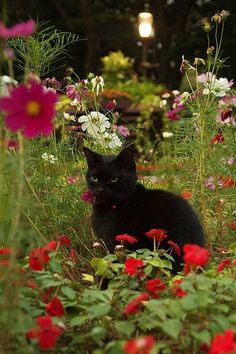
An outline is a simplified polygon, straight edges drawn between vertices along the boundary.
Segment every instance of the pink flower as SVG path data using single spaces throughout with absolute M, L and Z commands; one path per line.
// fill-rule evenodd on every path
M 48 91 L 39 83 L 35 81 L 31 81 L 29 85 L 20 85 L 12 90 L 9 97 L 0 98 L 0 109 L 6 112 L 6 124 L 9 129 L 14 132 L 22 130 L 24 135 L 29 138 L 34 138 L 41 134 L 46 135 L 50 135 L 53 130 L 53 120 L 55 113 L 55 105 L 57 101 L 57 96 L 53 91 Z
M 80 101 L 81 97 L 79 91 L 78 93 L 77 89 L 75 85 L 68 85 L 66 88 L 66 93 L 67 97 L 73 100 L 76 99 L 78 101 Z
M 113 110 L 114 109 L 116 105 L 116 101 L 115 100 L 111 100 L 113 101 L 109 101 L 106 105 L 105 108 L 109 110 Z
M 114 131 L 118 131 L 121 135 L 125 137 L 129 137 L 130 136 L 130 132 L 128 128 L 124 125 L 114 125 L 113 128 Z
M 36 29 L 36 23 L 32 20 L 28 20 L 28 21 L 17 24 L 9 28 L 7 28 L 0 20 L 0 37 L 7 39 L 10 37 L 17 37 L 15 36 L 23 37 L 27 37 L 31 35 Z
M 180 115 L 177 114 L 184 109 L 184 106 L 183 105 L 179 105 L 179 106 L 171 110 L 170 110 L 166 113 L 168 118 L 173 121 L 181 120 L 180 119 Z
M 91 190 L 86 190 L 88 191 L 84 191 L 81 195 L 81 199 L 85 202 L 91 204 L 94 202 L 94 196 Z

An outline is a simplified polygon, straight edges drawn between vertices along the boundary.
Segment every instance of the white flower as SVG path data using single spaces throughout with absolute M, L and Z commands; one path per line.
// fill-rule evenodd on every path
M 216 79 L 216 76 L 210 72 L 205 72 L 207 73 L 204 73 L 200 75 L 197 76 L 197 81 L 200 83 L 204 83 L 208 81 L 208 82 L 212 81 Z
M 203 90 L 203 94 L 206 94 L 204 95 L 211 93 L 215 96 L 218 97 L 224 97 L 226 94 L 230 89 L 234 82 L 231 79 L 230 81 L 226 78 L 221 78 L 219 79 L 215 79 L 211 82 L 204 82 L 205 89 Z
M 79 106 L 80 105 L 79 101 L 75 98 L 70 104 L 72 106 Z
M 92 111 L 87 115 L 80 116 L 77 122 L 82 123 L 81 127 L 83 131 L 87 131 L 88 134 L 95 137 L 100 133 L 104 133 L 106 129 L 110 127 L 110 123 L 108 117 L 96 111 Z
M 66 121 L 76 121 L 76 119 L 74 115 L 71 115 L 65 112 L 64 111 L 63 115 Z
M 160 103 L 160 108 L 162 108 L 167 105 L 167 100 L 163 99 L 165 100 L 161 100 Z
M 165 99 L 170 97 L 170 94 L 168 93 L 166 93 L 162 95 L 162 99 L 163 97 Z
M 0 76 L 0 97 L 4 97 L 9 96 L 9 86 L 15 86 L 19 83 L 17 81 L 6 75 L 2 75 L 4 76 Z
M 180 94 L 180 91 L 176 90 L 172 90 L 173 95 L 176 96 Z
M 163 139 L 164 138 L 168 138 L 173 136 L 174 134 L 171 132 L 162 132 Z
M 96 91 L 96 95 L 98 95 L 100 89 L 102 92 L 104 87 L 104 84 L 105 86 L 103 77 L 99 76 L 94 77 L 96 78 L 91 79 L 92 87 L 92 91 Z
M 104 146 L 108 146 L 109 148 L 114 149 L 122 146 L 122 142 L 116 133 L 110 133 L 106 132 L 103 134 L 101 134 L 97 136 L 96 141 L 97 144 L 100 144 Z
M 52 164 L 56 164 L 54 163 L 58 160 L 57 157 L 56 158 L 53 154 L 49 154 L 46 152 L 41 155 L 42 159 L 46 162 L 48 162 Z

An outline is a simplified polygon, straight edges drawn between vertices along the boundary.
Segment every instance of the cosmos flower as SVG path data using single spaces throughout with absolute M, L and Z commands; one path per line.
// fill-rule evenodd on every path
M 17 87 L 12 89 L 9 97 L 0 98 L 0 107 L 6 114 L 5 122 L 7 127 L 14 132 L 21 130 L 26 138 L 34 138 L 41 134 L 46 135 L 50 135 L 53 130 L 53 119 L 55 115 L 55 105 L 57 101 L 57 96 L 55 92 L 49 91 L 40 83 L 33 79 L 28 85 L 20 85 Z
M 107 128 L 110 128 L 110 123 L 108 117 L 96 111 L 92 111 L 87 115 L 82 115 L 78 120 L 79 123 L 83 123 L 81 125 L 82 130 L 87 132 L 90 135 L 96 138 L 98 138 L 98 134 L 100 133 L 104 133 Z
M 110 148 L 113 149 L 115 149 L 122 146 L 122 142 L 116 133 L 111 133 L 105 132 L 102 134 L 98 134 L 96 138 L 96 143 L 97 143 Z
M 27 37 L 31 35 L 35 32 L 36 28 L 36 24 L 32 19 L 28 20 L 28 21 L 20 23 L 8 28 L 0 21 L 0 37 L 6 39 L 6 40 L 11 37 Z
M 95 76 L 92 80 L 91 78 L 92 87 L 92 91 L 95 91 L 96 93 L 97 96 L 100 90 L 103 91 L 104 85 L 105 85 L 103 77 L 99 76 Z

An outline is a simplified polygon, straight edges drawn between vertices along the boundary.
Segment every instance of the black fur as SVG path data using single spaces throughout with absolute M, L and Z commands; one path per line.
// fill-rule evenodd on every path
M 92 221 L 92 226 L 97 236 L 103 240 L 110 251 L 113 251 L 115 246 L 118 242 L 114 239 L 116 235 L 126 233 L 137 238 L 138 242 L 127 247 L 131 250 L 142 248 L 146 248 L 153 249 L 153 240 L 144 235 L 146 232 L 153 228 L 167 230 L 168 238 L 161 243 L 162 248 L 169 248 L 167 241 L 171 240 L 178 244 L 181 248 L 186 243 L 196 244 L 200 246 L 204 246 L 204 236 L 202 227 L 197 216 L 190 205 L 181 197 L 169 192 L 162 190 L 151 190 L 147 189 L 141 184 L 137 182 L 137 178 L 133 152 L 128 148 L 124 149 L 119 155 L 102 155 L 95 153 L 87 148 L 83 148 L 88 164 L 88 169 L 86 178 L 89 189 L 91 189 L 95 197 L 95 202 L 93 206 Z M 179 270 L 183 258 L 173 255 L 175 259 L 174 271 Z

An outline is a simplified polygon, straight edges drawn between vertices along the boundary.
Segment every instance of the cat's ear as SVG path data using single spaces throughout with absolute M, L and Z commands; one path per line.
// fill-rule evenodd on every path
M 129 169 L 135 169 L 136 167 L 134 159 L 134 150 L 129 147 L 124 149 L 123 149 L 116 158 L 115 162 L 123 166 L 124 168 Z
M 83 150 L 87 161 L 88 167 L 92 168 L 97 166 L 101 161 L 102 160 L 102 156 L 99 154 L 94 152 L 88 148 L 87 147 L 83 147 Z

